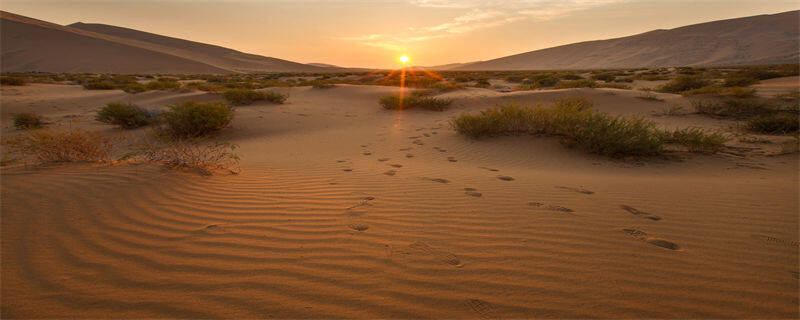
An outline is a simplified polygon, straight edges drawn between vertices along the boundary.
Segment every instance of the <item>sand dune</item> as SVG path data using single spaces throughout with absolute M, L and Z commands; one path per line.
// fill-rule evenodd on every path
M 2 61 L 0 66 L 4 72 L 40 71 L 46 72 L 97 73 L 226 73 L 249 72 L 322 72 L 340 69 L 318 67 L 274 58 L 248 54 L 222 47 L 152 34 L 135 30 L 99 24 L 76 23 L 67 27 L 2 11 L 0 15 L 2 42 Z
M 776 145 L 761 143 L 743 155 L 683 155 L 683 160 L 617 161 L 565 148 L 552 137 L 503 137 L 475 140 L 457 135 L 447 124 L 452 116 L 507 102 L 545 103 L 566 95 L 582 95 L 595 101 L 595 108 L 616 114 L 637 114 L 653 118 L 665 127 L 693 125 L 709 128 L 731 126 L 731 121 L 694 116 L 652 117 L 665 103 L 639 100 L 636 92 L 608 89 L 580 89 L 505 93 L 473 88 L 445 94 L 456 99 L 452 109 L 444 112 L 411 111 L 400 113 L 380 109 L 376 100 L 397 88 L 341 85 L 331 89 L 282 88 L 291 95 L 288 105 L 257 104 L 238 108 L 233 126 L 218 137 L 240 144 L 243 170 L 240 175 L 204 177 L 148 165 L 99 166 L 82 164 L 2 169 L 2 317 L 97 318 L 499 318 L 798 318 L 798 155 L 767 156 Z M 112 100 L 130 101 L 146 107 L 160 107 L 179 99 L 214 100 L 219 96 L 205 93 L 148 92 L 131 96 L 119 91 L 97 93 L 75 86 L 31 85 L 3 90 L 2 134 L 13 134 L 7 111 L 33 109 L 51 117 L 57 125 L 68 123 L 118 135 L 118 130 L 92 121 L 93 110 Z M 689 104 L 678 95 L 658 94 L 672 104 Z
M 640 67 L 757 65 L 764 64 L 796 63 L 800 57 L 800 32 L 797 25 L 800 20 L 800 11 L 791 11 L 783 13 L 748 17 L 703 23 L 667 30 L 656 30 L 632 36 L 606 40 L 589 41 L 533 51 L 486 61 L 473 63 L 448 69 L 455 70 L 538 70 L 571 69 L 623 68 Z

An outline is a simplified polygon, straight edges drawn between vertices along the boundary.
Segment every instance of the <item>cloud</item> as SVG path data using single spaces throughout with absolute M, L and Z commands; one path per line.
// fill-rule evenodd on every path
M 627 0 L 409 0 L 410 4 L 424 8 L 434 8 L 463 11 L 461 15 L 436 25 L 408 28 L 408 32 L 401 34 L 373 34 L 351 37 L 341 37 L 337 39 L 358 42 L 364 45 L 398 51 L 413 43 L 442 38 L 500 26 L 524 20 L 547 20 L 566 15 L 572 12 L 609 4 L 621 2 Z

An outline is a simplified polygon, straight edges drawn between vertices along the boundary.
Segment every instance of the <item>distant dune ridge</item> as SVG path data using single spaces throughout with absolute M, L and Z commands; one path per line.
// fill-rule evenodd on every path
M 2 40 L 2 56 L 0 68 L 5 72 L 42 71 L 46 72 L 133 73 L 230 73 L 253 72 L 319 72 L 343 70 L 339 68 L 330 68 L 303 64 L 280 59 L 244 53 L 218 46 L 168 37 L 130 29 L 100 24 L 75 23 L 68 26 L 63 26 L 6 12 L 0 12 Z
M 777 14 L 762 15 L 703 23 L 667 30 L 656 30 L 636 35 L 614 39 L 583 42 L 528 52 L 486 61 L 472 63 L 447 69 L 452 70 L 530 70 L 553 69 L 585 69 L 642 67 L 752 65 L 764 64 L 797 63 L 800 58 L 800 35 L 798 29 L 800 22 L 800 11 L 791 11 Z

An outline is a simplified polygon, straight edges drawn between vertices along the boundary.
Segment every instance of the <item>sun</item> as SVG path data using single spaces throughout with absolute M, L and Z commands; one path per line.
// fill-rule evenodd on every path
M 407 63 L 409 61 L 409 57 L 405 55 L 404 55 L 399 58 L 399 59 L 403 64 Z

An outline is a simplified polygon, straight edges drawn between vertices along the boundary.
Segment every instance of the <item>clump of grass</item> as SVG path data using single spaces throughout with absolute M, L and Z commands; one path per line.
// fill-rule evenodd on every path
M 658 91 L 669 93 L 681 93 L 685 91 L 702 88 L 711 84 L 709 80 L 705 79 L 700 76 L 694 76 L 686 75 L 684 76 L 679 76 L 660 87 Z
M 750 77 L 733 76 L 725 78 L 723 85 L 726 87 L 745 87 L 759 82 L 759 79 Z
M 168 111 L 164 113 L 164 121 L 167 132 L 176 137 L 180 138 L 199 137 L 222 129 L 228 126 L 234 117 L 234 112 L 232 108 L 221 102 L 215 102 L 201 103 L 193 101 L 187 101 L 172 105 Z
M 7 76 L 4 76 L 0 77 L 0 85 L 15 86 L 23 86 L 27 84 L 27 80 L 26 79 L 21 77 Z
M 44 121 L 43 117 L 33 112 L 22 112 L 24 113 L 15 114 L 13 119 L 14 127 L 19 130 L 34 129 L 40 128 L 44 126 Z
M 100 80 L 93 80 L 83 84 L 83 87 L 88 90 L 111 90 L 115 88 L 114 84 L 112 83 Z
M 141 84 L 137 83 L 133 83 L 125 85 L 121 89 L 127 93 L 129 93 L 134 94 L 144 92 L 148 90 L 147 87 Z
M 264 93 L 264 97 L 266 101 L 278 104 L 282 104 L 288 99 L 288 95 L 273 91 L 267 91 L 265 92 Z
M 721 102 L 705 101 L 698 101 L 692 102 L 697 113 L 708 115 L 740 118 L 754 116 L 774 113 L 778 109 L 774 106 L 754 99 L 729 99 Z
M 223 92 L 222 96 L 227 100 L 233 104 L 238 105 L 247 105 L 251 104 L 255 101 L 262 100 L 266 100 L 266 95 L 262 92 L 249 89 L 230 89 Z
M 654 113 L 657 115 L 668 116 L 676 116 L 685 115 L 686 113 L 684 107 L 679 105 L 670 105 L 672 106 L 667 106 L 663 107 L 660 111 Z
M 433 97 L 423 96 L 417 94 L 413 94 L 408 96 L 402 97 L 398 95 L 394 95 L 381 98 L 379 101 L 383 108 L 391 110 L 400 110 L 418 108 L 436 111 L 444 111 L 452 103 L 452 99 L 445 99 Z
M 157 162 L 171 168 L 194 170 L 202 174 L 209 175 L 218 170 L 224 170 L 234 174 L 240 171 L 239 165 L 240 157 L 234 152 L 238 146 L 230 143 L 218 142 L 205 143 L 195 139 L 170 139 L 162 137 L 142 141 L 134 145 L 134 156 L 143 158 L 148 161 Z
M 596 82 L 594 80 L 586 79 L 581 79 L 583 80 L 563 81 L 558 82 L 555 86 L 556 89 L 575 88 L 585 88 L 583 87 L 593 88 L 597 86 Z
M 108 159 L 114 146 L 114 141 L 98 132 L 87 131 L 79 128 L 64 130 L 42 129 L 4 139 L 2 143 L 9 154 L 16 156 L 21 160 L 31 160 L 41 163 L 87 161 L 104 161 Z
M 560 136 L 564 144 L 582 149 L 592 153 L 615 157 L 656 155 L 664 152 L 664 143 L 677 143 L 685 145 L 691 150 L 718 150 L 715 146 L 721 139 L 719 135 L 707 135 L 703 132 L 688 130 L 672 133 L 657 129 L 655 123 L 642 117 L 613 117 L 608 114 L 591 110 L 586 100 L 574 99 L 557 101 L 552 107 L 524 107 L 517 105 L 505 105 L 498 108 L 490 108 L 478 114 L 463 114 L 452 121 L 452 126 L 460 133 L 474 138 L 505 134 L 542 134 Z
M 677 144 L 686 147 L 691 152 L 705 152 L 712 153 L 720 151 L 724 147 L 724 143 L 730 139 L 720 132 L 708 132 L 699 128 L 685 128 L 672 131 L 664 131 L 665 141 L 667 143 Z
M 800 125 L 800 118 L 797 113 L 777 113 L 773 114 L 761 115 L 749 119 L 746 123 L 745 128 L 753 132 L 768 134 L 782 134 L 797 133 Z
M 125 129 L 136 128 L 152 123 L 156 118 L 155 114 L 134 105 L 121 103 L 108 103 L 107 105 L 97 112 L 95 119 L 100 122 L 117 125 Z
M 168 79 L 162 79 L 164 78 L 148 82 L 145 86 L 147 90 L 162 90 L 175 89 L 180 87 L 180 83 L 174 80 Z

